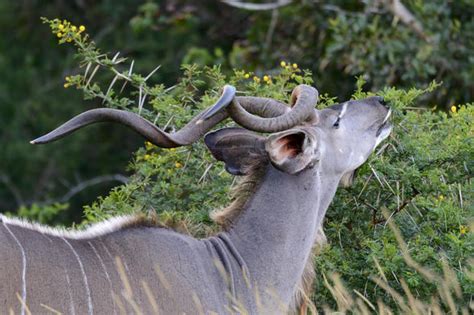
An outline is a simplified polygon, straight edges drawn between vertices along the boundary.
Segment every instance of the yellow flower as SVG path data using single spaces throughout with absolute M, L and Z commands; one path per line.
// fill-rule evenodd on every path
M 71 29 L 73 32 L 76 32 L 77 28 L 76 26 L 72 26 Z
M 264 81 L 266 82 L 270 80 L 270 77 L 267 75 L 266 74 L 263 78 Z
M 247 72 L 244 76 L 245 79 L 248 79 L 250 76 L 249 72 L 248 74 Z
M 285 61 L 281 61 L 280 64 L 281 67 L 286 67 L 286 62 Z
M 65 41 L 68 42 L 72 42 L 72 40 L 73 39 L 69 38 Z
M 260 78 L 256 76 L 253 77 L 254 82 L 259 83 L 260 82 Z
M 293 63 L 292 67 L 295 69 L 299 68 L 297 67 L 299 66 L 295 63 Z
M 59 32 L 56 34 L 58 38 L 60 38 L 64 35 L 60 32 Z
M 183 166 L 180 162 L 176 162 L 175 165 L 176 168 L 181 168 Z
M 151 150 L 154 146 L 151 142 L 147 141 L 145 142 L 145 146 L 147 150 Z
M 64 88 L 67 88 L 71 85 L 68 83 L 64 83 L 63 87 L 64 85 Z
M 457 108 L 454 104 L 452 107 L 451 105 L 451 112 L 456 113 L 457 112 Z
M 441 194 L 438 198 L 438 200 L 442 201 L 443 199 L 444 201 L 444 196 L 442 195 Z
M 64 25 L 63 24 L 59 24 L 58 27 L 59 30 L 63 30 L 64 29 Z
M 79 27 L 79 31 L 82 32 L 86 30 L 84 29 L 86 29 L 84 25 L 80 25 Z
M 151 157 L 151 155 L 147 154 L 146 155 L 145 153 L 144 158 L 145 161 L 150 159 Z
M 468 227 L 463 225 L 460 225 L 459 230 L 460 230 L 460 234 L 463 235 L 467 233 L 468 231 Z

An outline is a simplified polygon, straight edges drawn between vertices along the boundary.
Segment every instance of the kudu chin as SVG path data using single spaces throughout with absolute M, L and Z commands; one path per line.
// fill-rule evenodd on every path
M 391 126 L 389 122 L 390 111 L 379 97 L 350 101 L 320 110 L 314 108 L 318 100 L 318 90 L 306 85 L 298 85 L 291 95 L 290 106 L 269 98 L 236 96 L 235 88 L 225 85 L 221 98 L 209 109 L 199 114 L 176 133 L 168 133 L 134 113 L 112 109 L 95 109 L 80 114 L 46 135 L 31 142 L 35 144 L 49 143 L 90 124 L 109 121 L 124 124 L 157 146 L 168 148 L 189 145 L 204 137 L 205 143 L 215 158 L 224 163 L 227 170 L 234 175 L 243 175 L 241 183 L 235 190 L 234 202 L 223 210 L 212 214 L 223 225 L 222 232 L 206 239 L 196 239 L 161 227 L 139 216 L 121 217 L 106 221 L 81 232 L 63 231 L 0 216 L 0 313 L 11 311 L 22 314 L 52 311 L 72 314 L 151 313 L 171 314 L 218 313 L 280 314 L 293 311 L 305 302 L 303 296 L 309 296 L 313 274 L 311 259 L 314 242 L 323 240 L 322 224 L 325 213 L 340 183 L 349 184 L 356 169 L 365 162 L 376 146 L 390 134 Z M 209 133 L 210 129 L 228 117 L 244 128 L 225 128 Z

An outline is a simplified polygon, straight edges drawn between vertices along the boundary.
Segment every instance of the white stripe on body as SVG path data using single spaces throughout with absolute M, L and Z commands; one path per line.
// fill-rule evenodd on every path
M 66 276 L 67 285 L 68 287 L 68 291 L 70 299 L 70 311 L 72 315 L 75 315 L 75 309 L 72 295 L 71 290 L 70 279 L 68 274 L 67 269 L 64 269 Z
M 97 250 L 93 244 L 89 241 L 88 243 L 97 257 L 104 271 L 104 273 L 109 284 L 110 288 L 110 293 L 112 298 L 113 304 L 113 313 L 116 314 L 116 307 L 115 300 L 113 296 L 113 286 L 105 264 L 102 258 L 99 254 Z
M 79 256 L 71 244 L 64 238 L 62 238 L 67 245 L 69 246 L 76 258 L 78 262 L 83 276 L 83 280 L 85 285 L 88 301 L 88 313 L 92 315 L 93 313 L 93 308 L 90 290 L 87 277 L 85 271 L 84 267 L 81 260 Z
M 18 245 L 21 251 L 22 259 L 22 300 L 21 315 L 25 315 L 26 297 L 27 299 L 26 286 L 26 256 L 25 251 L 22 245 L 18 239 L 15 235 L 9 228 L 4 221 L 3 224 L 8 232 L 9 232 L 14 239 Z

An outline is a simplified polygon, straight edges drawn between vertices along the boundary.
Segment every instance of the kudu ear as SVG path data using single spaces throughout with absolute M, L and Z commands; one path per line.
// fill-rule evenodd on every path
M 318 143 L 315 134 L 303 128 L 295 128 L 289 130 L 274 134 L 268 137 L 265 148 L 273 165 L 280 170 L 290 174 L 295 174 L 316 163 L 319 158 L 319 151 L 317 145 Z
M 251 168 L 255 165 L 268 159 L 265 150 L 265 138 L 253 132 L 240 128 L 224 128 L 217 131 L 207 134 L 204 140 L 211 153 L 216 159 L 225 163 L 225 167 L 228 172 L 234 175 L 247 175 Z

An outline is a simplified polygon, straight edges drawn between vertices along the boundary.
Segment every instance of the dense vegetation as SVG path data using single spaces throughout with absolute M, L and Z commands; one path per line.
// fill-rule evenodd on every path
M 378 1 L 310 2 L 285 7 L 273 12 L 247 12 L 205 1 L 191 4 L 184 1 L 147 2 L 137 7 L 135 3 L 112 4 L 105 0 L 92 9 L 64 3 L 64 17 L 73 16 L 76 11 L 87 13 L 81 22 L 87 29 L 60 19 L 48 22 L 54 34 L 52 41 L 44 41 L 46 27 L 37 32 L 43 36 L 22 35 L 36 41 L 36 49 L 18 47 L 15 57 L 28 72 L 22 74 L 3 61 L 15 55 L 3 48 L 0 64 L 9 84 L 0 83 L 2 136 L 5 148 L 0 159 L 0 207 L 43 222 L 67 224 L 72 219 L 93 222 L 113 215 L 138 211 L 156 211 L 163 222 L 187 233 L 203 236 L 218 229 L 209 219 L 209 211 L 228 202 L 227 193 L 233 179 L 210 156 L 201 143 L 185 148 L 162 150 L 129 135 L 129 131 L 122 128 L 101 127 L 81 132 L 57 144 L 39 148 L 25 147 L 27 141 L 86 108 L 78 103 L 82 95 L 93 106 L 105 106 L 130 110 L 171 129 L 180 127 L 200 110 L 212 104 L 224 84 L 230 83 L 246 93 L 288 101 L 289 92 L 300 82 L 315 85 L 323 94 L 319 106 L 323 107 L 350 97 L 361 98 L 375 93 L 389 100 L 394 112 L 395 129 L 389 140 L 359 169 L 357 179 L 351 188 L 339 191 L 327 215 L 325 228 L 329 243 L 316 259 L 317 275 L 314 300 L 334 308 L 354 308 L 357 303 L 352 289 L 376 306 L 378 299 L 404 313 L 404 305 L 387 288 L 400 292 L 402 299 L 410 300 L 410 296 L 429 303 L 433 295 L 439 296 L 443 310 L 467 308 L 474 294 L 473 277 L 473 150 L 472 61 L 469 51 L 473 49 L 472 3 L 465 1 L 450 3 L 442 1 L 405 1 L 424 27 L 422 33 L 394 20 L 393 12 Z M 87 180 L 113 173 L 123 173 L 128 159 L 139 145 L 128 168 L 129 178 L 110 177 L 128 182 L 104 193 L 110 186 L 102 187 L 102 196 L 95 201 L 87 193 L 68 210 L 68 191 L 82 185 L 89 188 Z M 4 13 L 20 5 L 0 1 L 3 7 L 1 24 L 10 27 L 16 23 Z M 335 271 L 350 290 L 341 299 L 337 277 L 328 278 Z M 32 9 L 40 5 L 44 14 L 60 15 L 52 7 L 31 2 Z M 77 211 L 71 216 L 78 204 L 85 204 L 85 217 Z M 77 50 L 76 63 L 71 60 L 71 49 Z M 50 84 L 43 77 L 48 71 L 52 73 Z M 60 49 L 53 49 L 53 41 L 63 44 Z M 110 15 L 95 22 L 107 9 Z M 82 178 L 71 179 L 67 173 L 75 173 Z M 215 19 L 216 14 L 222 14 L 229 19 Z M 272 19 L 276 25 L 272 31 L 268 26 Z M 100 35 L 91 40 L 87 33 Z M 39 20 L 30 22 L 39 29 Z M 20 11 L 31 18 L 31 11 Z M 405 241 L 401 243 L 398 228 Z M 355 82 L 355 74 L 363 75 Z

